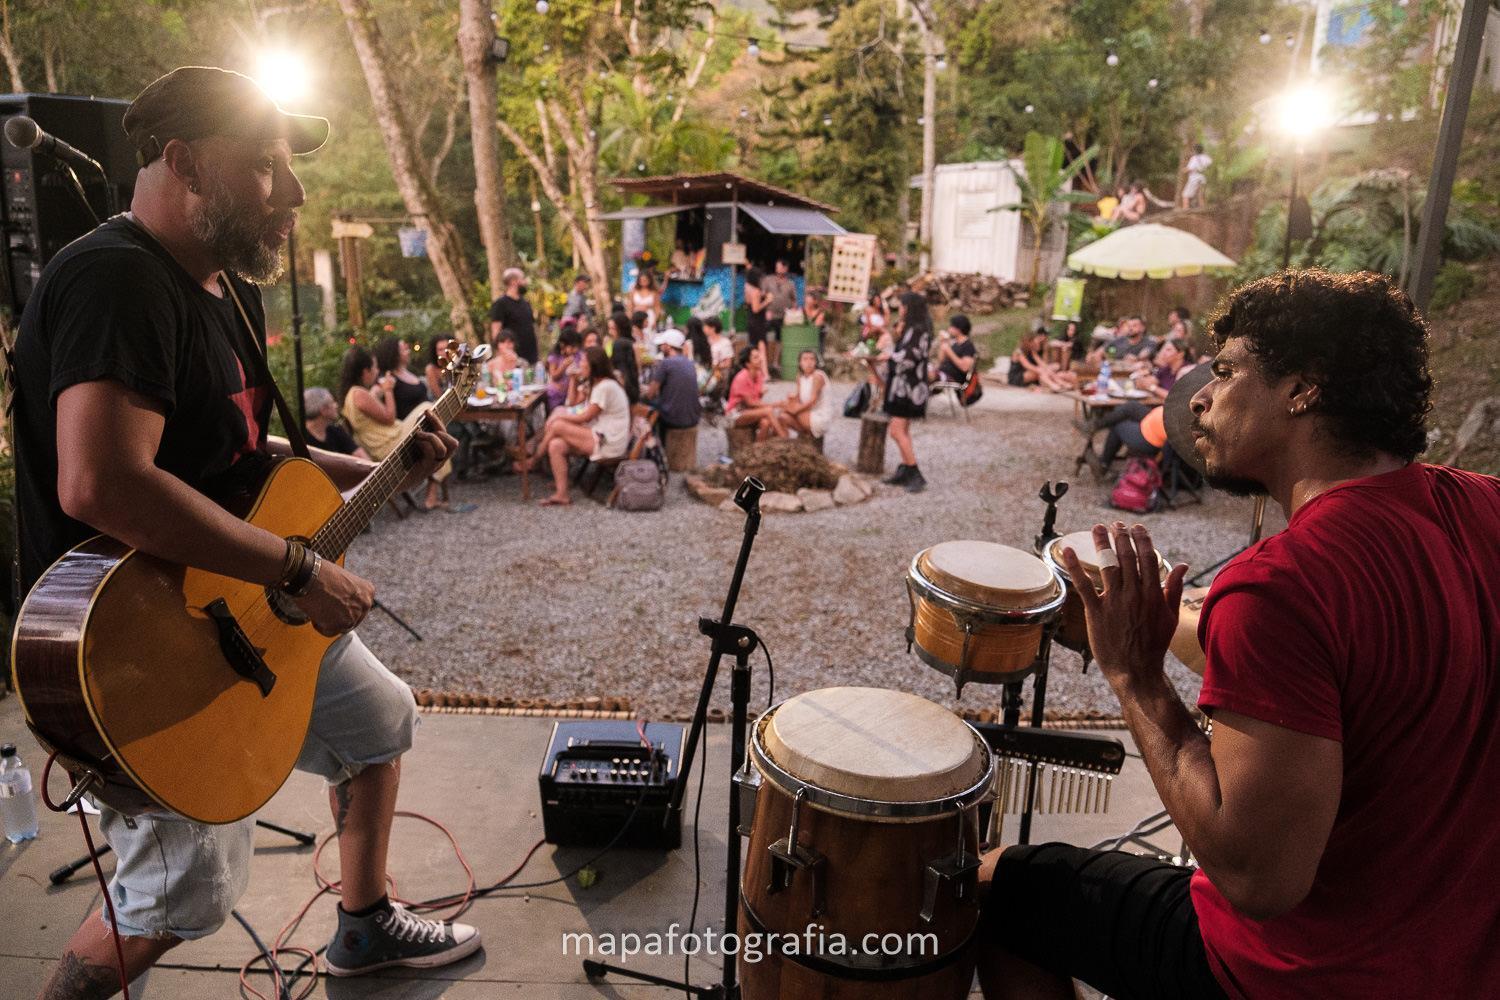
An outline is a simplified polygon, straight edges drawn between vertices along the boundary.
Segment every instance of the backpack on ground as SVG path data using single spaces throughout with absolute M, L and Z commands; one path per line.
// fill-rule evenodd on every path
M 655 461 L 645 458 L 622 461 L 615 470 L 612 504 L 617 509 L 631 511 L 648 511 L 661 509 L 665 492 L 659 468 Z
M 1138 456 L 1129 459 L 1124 471 L 1111 491 L 1109 503 L 1113 508 L 1140 514 L 1150 513 L 1156 509 L 1159 501 L 1158 493 L 1163 481 L 1159 466 L 1156 459 Z
M 976 365 L 975 369 L 971 370 L 969 376 L 960 393 L 960 399 L 963 406 L 967 407 L 972 405 L 982 398 L 983 391 L 981 378 Z

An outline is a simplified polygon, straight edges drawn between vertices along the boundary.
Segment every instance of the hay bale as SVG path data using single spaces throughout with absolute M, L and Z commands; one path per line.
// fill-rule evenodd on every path
M 835 467 L 821 454 L 794 440 L 778 439 L 748 446 L 735 457 L 732 465 L 714 467 L 704 472 L 704 479 L 713 485 L 735 490 L 745 476 L 754 476 L 762 482 L 768 490 L 793 494 L 800 488 L 831 490 L 838 484 L 838 473 Z

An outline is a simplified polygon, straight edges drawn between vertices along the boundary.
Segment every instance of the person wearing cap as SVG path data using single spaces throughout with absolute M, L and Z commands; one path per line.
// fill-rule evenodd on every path
M 342 890 L 338 930 L 325 953 L 328 971 L 343 976 L 386 965 L 441 965 L 477 950 L 480 936 L 464 924 L 420 920 L 385 898 L 386 854 L 403 756 L 418 720 L 411 690 L 379 662 L 352 631 L 372 605 L 375 587 L 330 559 L 321 561 L 296 595 L 283 585 L 294 550 L 286 539 L 226 512 L 221 504 L 253 492 L 279 456 L 292 454 L 287 440 L 268 437 L 273 392 L 264 368 L 265 319 L 259 285 L 275 280 L 304 192 L 292 168 L 292 157 L 316 150 L 328 137 L 327 120 L 285 113 L 248 77 L 212 67 L 183 67 L 148 85 L 122 120 L 140 164 L 130 208 L 64 248 L 45 266 L 25 312 L 15 351 L 14 421 L 22 583 L 29 588 L 65 551 L 100 532 L 156 559 L 284 590 L 322 635 L 337 636 L 321 663 L 312 720 L 297 767 L 327 778 L 338 833 Z M 100 828 L 117 857 L 111 895 L 123 956 L 122 971 L 103 911 L 80 924 L 42 994 L 49 998 L 105 996 L 121 978 L 134 979 L 178 943 L 211 935 L 222 925 L 248 883 L 253 821 L 204 826 L 164 812 L 127 817 L 101 801 Z M 451 454 L 457 442 L 434 419 L 415 434 L 420 455 L 403 488 L 421 485 Z M 342 491 L 356 488 L 376 466 L 355 457 L 315 449 L 310 456 Z M 197 670 L 207 665 L 167 662 L 152 665 L 158 671 Z
M 696 427 L 702 417 L 702 408 L 698 390 L 697 368 L 683 350 L 687 340 L 681 331 L 670 328 L 656 335 L 654 342 L 662 356 L 654 366 L 654 379 L 643 388 L 643 395 L 658 412 L 658 424 L 665 429 L 682 429 Z

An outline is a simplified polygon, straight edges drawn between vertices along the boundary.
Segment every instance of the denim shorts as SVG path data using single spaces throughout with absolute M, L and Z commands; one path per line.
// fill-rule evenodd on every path
M 248 885 L 254 817 L 223 825 L 202 824 L 164 813 L 127 817 L 101 804 L 100 828 L 118 859 L 109 888 L 121 935 L 194 939 L 212 935 L 225 921 Z M 322 661 L 309 730 L 295 768 L 321 776 L 334 785 L 350 780 L 364 768 L 393 761 L 410 748 L 419 716 L 409 687 L 385 667 L 352 632 L 333 642 Z

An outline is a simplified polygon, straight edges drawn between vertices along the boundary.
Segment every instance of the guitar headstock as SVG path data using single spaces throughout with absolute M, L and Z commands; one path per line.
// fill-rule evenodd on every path
M 467 398 L 480 380 L 484 365 L 491 355 L 491 348 L 487 345 L 473 346 L 461 343 L 456 346 L 450 346 L 447 355 L 447 362 L 444 369 L 450 383 L 461 400 Z

